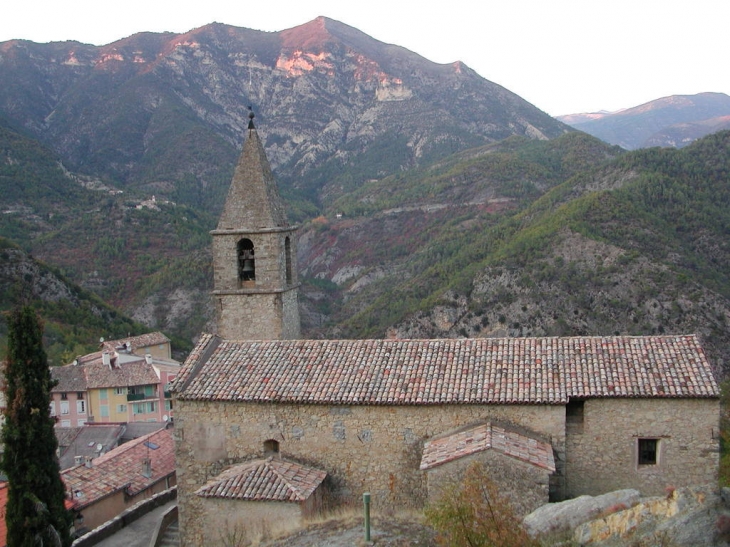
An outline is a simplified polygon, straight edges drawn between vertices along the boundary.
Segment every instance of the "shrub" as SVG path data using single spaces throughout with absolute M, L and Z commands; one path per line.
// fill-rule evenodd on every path
M 462 480 L 447 487 L 440 498 L 425 510 L 428 523 L 438 532 L 437 543 L 446 547 L 539 547 L 539 542 L 528 535 L 507 499 L 503 496 L 483 465 L 475 464 L 467 469 Z

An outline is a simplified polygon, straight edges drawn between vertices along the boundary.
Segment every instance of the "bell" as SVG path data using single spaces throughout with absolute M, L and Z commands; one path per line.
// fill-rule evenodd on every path
M 254 273 L 254 263 L 253 259 L 244 259 L 243 261 L 242 270 L 241 270 L 244 275 L 250 275 Z

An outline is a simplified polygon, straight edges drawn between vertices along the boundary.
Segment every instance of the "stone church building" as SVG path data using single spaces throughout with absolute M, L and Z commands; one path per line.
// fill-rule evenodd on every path
M 297 527 L 302 519 L 325 505 L 354 504 L 370 491 L 375 512 L 422 507 L 472 462 L 483 462 L 501 488 L 510 493 L 518 512 L 525 513 L 548 501 L 632 487 L 646 495 L 663 494 L 667 487 L 716 482 L 719 453 L 719 390 L 697 336 L 597 337 L 411 340 L 300 340 L 295 226 L 289 224 L 252 118 L 219 225 L 213 232 L 214 291 L 219 333 L 203 335 L 172 386 L 176 401 L 176 453 L 181 546 L 220 542 L 228 534 L 272 531 L 283 525 Z

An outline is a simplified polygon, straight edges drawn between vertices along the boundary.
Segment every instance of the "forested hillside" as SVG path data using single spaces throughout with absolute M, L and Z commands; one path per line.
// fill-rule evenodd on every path
M 350 208 L 365 216 L 315 224 L 302 238 L 314 248 L 307 272 L 316 277 L 337 282 L 329 285 L 321 281 L 308 290 L 321 300 L 309 313 L 312 323 L 323 326 L 322 336 L 364 337 L 394 336 L 415 337 L 642 334 L 692 332 L 702 333 L 709 352 L 719 368 L 728 363 L 730 288 L 727 269 L 730 222 L 730 131 L 708 137 L 683 150 L 653 149 L 622 153 L 586 136 L 571 135 L 546 143 L 529 143 L 501 159 L 502 144 L 463 154 L 447 177 L 423 175 L 423 196 L 420 205 L 374 212 L 375 197 L 338 203 L 345 212 Z M 393 180 L 384 206 L 397 202 L 409 203 L 411 188 Z M 449 191 L 470 194 L 463 200 L 444 207 L 431 198 L 444 193 L 444 180 L 450 181 Z M 539 164 L 557 170 L 528 169 L 521 161 L 526 155 L 540 158 Z M 464 174 L 475 161 L 482 163 L 468 185 Z M 569 158 L 582 158 L 570 173 L 565 167 L 573 164 Z
M 4 238 L 0 238 L 0 312 L 22 303 L 32 305 L 44 321 L 44 344 L 51 365 L 68 364 L 77 356 L 98 350 L 99 338 L 114 339 L 147 332 L 147 328 L 123 315 L 105 303 L 101 299 L 71 283 L 56 270 L 34 260 L 19 248 Z M 0 317 L 0 355 L 3 355 L 7 337 L 7 328 L 3 313 Z M 189 348 L 189 344 L 183 340 L 175 340 L 183 349 Z

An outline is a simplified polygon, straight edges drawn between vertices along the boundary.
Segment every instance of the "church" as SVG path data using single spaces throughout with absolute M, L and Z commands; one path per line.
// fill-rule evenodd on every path
M 299 526 L 303 519 L 323 509 L 357 504 L 365 491 L 371 493 L 374 511 L 420 510 L 472 462 L 481 462 L 522 515 L 547 502 L 632 487 L 647 495 L 665 494 L 665 488 L 716 482 L 719 457 L 719 390 L 699 340 L 695 335 L 404 340 L 300 340 L 296 254 L 296 226 L 290 225 L 252 116 L 218 228 L 212 231 L 217 334 L 203 334 L 172 385 L 176 411 L 175 433 L 181 546 L 216 543 L 233 534 L 265 534 Z

